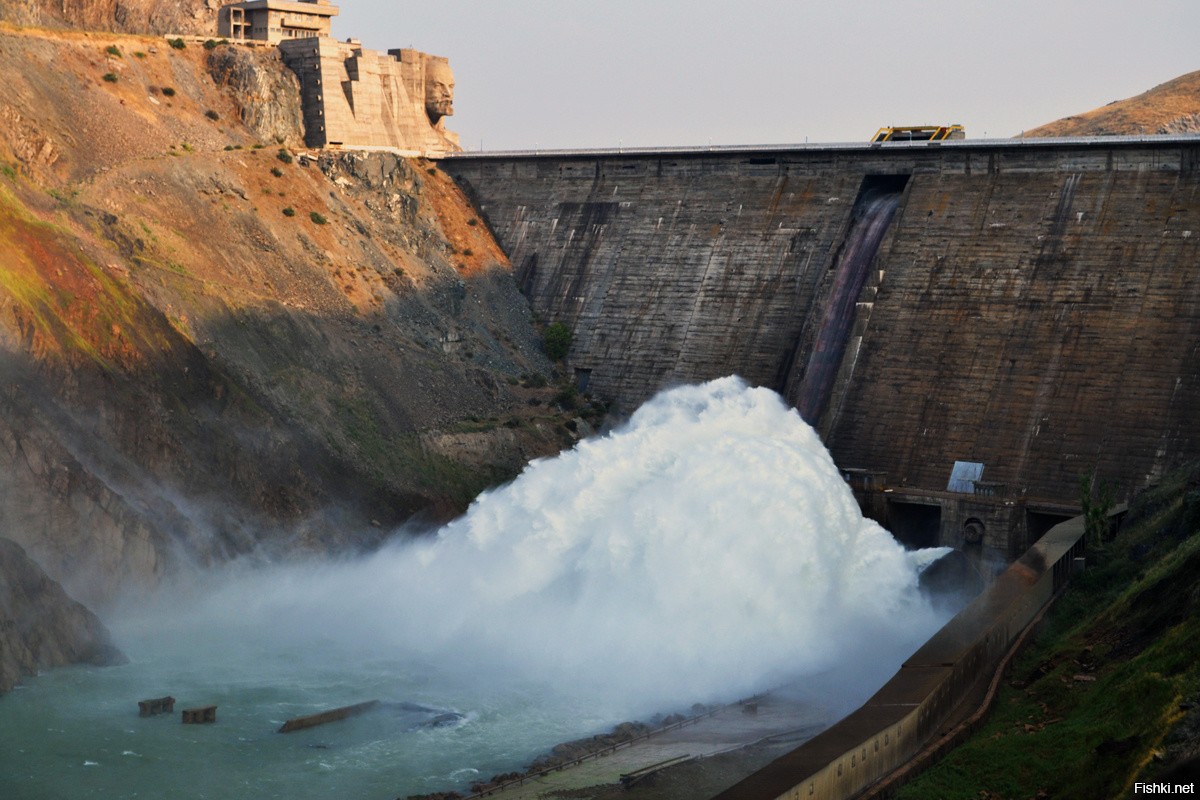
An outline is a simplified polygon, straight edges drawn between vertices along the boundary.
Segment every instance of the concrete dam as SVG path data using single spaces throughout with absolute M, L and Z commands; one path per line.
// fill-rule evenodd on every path
M 664 386 L 734 374 L 779 391 L 817 427 L 866 511 L 911 545 L 954 545 L 1010 559 L 1079 507 L 1082 474 L 1116 484 L 1124 497 L 1200 452 L 1200 180 L 1200 137 L 1107 138 L 1091 140 L 1017 140 L 907 144 L 458 155 L 440 162 L 472 197 L 510 257 L 525 294 L 544 321 L 563 321 L 576 332 L 569 362 L 581 387 L 628 410 Z M 895 198 L 866 259 L 850 254 L 873 197 Z

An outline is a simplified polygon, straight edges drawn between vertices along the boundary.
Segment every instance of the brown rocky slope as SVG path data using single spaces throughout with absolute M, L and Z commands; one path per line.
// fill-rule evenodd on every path
M 216 13 L 223 0 L 176 0 L 172 2 L 157 0 L 44 0 L 5 0 L 0 5 L 0 19 L 19 25 L 119 31 L 133 33 L 205 34 L 216 29 Z
M 242 113 L 269 82 L 229 80 L 223 47 L 172 49 L 156 38 L 0 29 L 0 120 L 0 370 L 0 516 L 9 535 L 77 598 L 99 604 L 186 564 L 207 564 L 234 556 L 370 546 L 407 519 L 441 519 L 461 511 L 480 488 L 512 476 L 530 457 L 555 451 L 570 441 L 569 415 L 552 408 L 553 387 L 540 388 L 551 368 L 503 255 L 454 184 L 431 164 L 381 154 L 305 155 L 285 149 L 287 112 L 272 110 L 273 139 L 242 122 Z M 254 55 L 252 68 L 285 86 L 289 77 L 270 55 Z
M 1184 134 L 1200 133 L 1200 71 L 1195 71 L 1171 80 L 1132 98 L 1112 102 L 1102 107 L 1082 114 L 1067 117 L 1023 133 L 1027 137 Z

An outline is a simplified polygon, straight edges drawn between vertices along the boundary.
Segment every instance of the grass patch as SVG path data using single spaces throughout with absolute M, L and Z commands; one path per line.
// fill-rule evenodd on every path
M 426 449 L 415 434 L 384 430 L 380 423 L 380 417 L 365 399 L 356 396 L 345 395 L 332 398 L 335 418 L 339 427 L 355 449 L 356 463 L 366 468 L 367 472 L 388 482 L 398 479 L 430 496 L 443 498 L 454 506 L 464 508 L 483 490 L 512 476 L 496 468 L 468 466 Z
M 1033 646 L 1017 660 L 983 730 L 900 791 L 900 799 L 1018 797 L 1091 798 L 1123 796 L 1178 719 L 1180 703 L 1200 691 L 1200 537 L 1200 490 L 1187 488 L 1200 469 L 1195 467 L 1181 479 L 1178 475 L 1134 501 L 1122 532 L 1102 547 L 1088 551 L 1089 566 L 1050 611 Z
M 115 83 L 119 81 L 119 77 L 116 73 L 108 72 L 103 75 L 102 78 L 105 82 Z
M 119 47 L 114 44 L 107 47 L 105 51 L 109 55 L 119 58 L 124 57 Z
M 327 224 L 328 220 L 324 216 L 314 210 L 309 216 L 311 221 L 315 224 L 319 225 L 323 225 Z

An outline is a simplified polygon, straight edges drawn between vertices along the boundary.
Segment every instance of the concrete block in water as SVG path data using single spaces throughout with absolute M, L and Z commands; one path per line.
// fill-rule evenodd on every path
M 208 724 L 216 722 L 216 712 L 217 706 L 212 706 L 200 707 L 182 710 L 182 724 Z
M 278 733 L 288 733 L 314 727 L 364 713 L 379 705 L 378 699 L 365 702 L 331 710 L 308 716 L 296 718 L 289 720 L 279 729 Z
M 139 712 L 139 716 L 144 717 L 173 713 L 175 698 L 168 696 L 167 697 L 138 701 Z

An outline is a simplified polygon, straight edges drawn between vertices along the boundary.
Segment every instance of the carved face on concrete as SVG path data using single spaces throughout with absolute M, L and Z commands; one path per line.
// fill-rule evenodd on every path
M 425 79 L 425 107 L 431 123 L 436 125 L 443 116 L 453 115 L 454 76 L 447 62 L 439 60 L 426 60 Z

